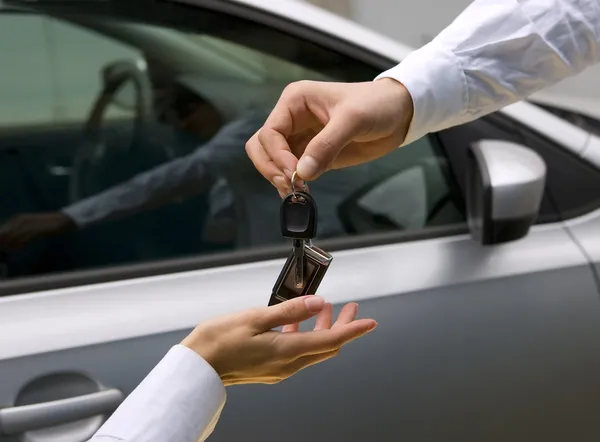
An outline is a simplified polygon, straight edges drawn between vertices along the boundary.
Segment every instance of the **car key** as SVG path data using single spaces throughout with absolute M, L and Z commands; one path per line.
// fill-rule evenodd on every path
M 317 212 L 316 203 L 306 187 L 301 191 L 297 191 L 294 185 L 296 174 L 292 178 L 292 193 L 282 200 L 281 211 L 281 229 L 283 237 L 291 237 L 294 241 L 294 247 L 285 264 L 273 288 L 269 302 L 269 306 L 300 296 L 315 294 L 333 258 L 330 254 L 312 244 L 311 239 L 315 237 L 317 232 Z
M 307 191 L 306 185 L 303 191 L 296 191 L 294 187 L 296 172 L 292 177 L 292 192 L 282 200 L 280 215 L 282 235 L 293 239 L 293 245 L 295 264 L 295 284 L 297 288 L 303 288 L 304 284 L 305 256 L 304 258 L 305 241 L 314 238 L 317 232 L 317 208 L 316 203 L 313 198 Z
M 300 296 L 311 295 L 315 294 L 329 267 L 332 260 L 332 256 L 309 242 L 302 241 L 304 245 L 304 253 L 305 267 L 303 288 L 298 288 L 295 283 L 295 252 L 290 253 L 277 280 L 276 279 L 268 305 L 272 306 Z
M 295 286 L 298 288 L 304 288 L 304 272 L 305 262 L 304 249 L 305 241 L 301 239 L 293 239 L 293 252 L 295 263 L 294 270 L 295 268 Z
M 302 192 L 295 192 L 289 195 L 283 200 L 281 208 L 281 226 L 283 236 L 288 237 L 293 239 L 293 246 L 295 261 L 295 283 L 298 288 L 302 288 L 304 279 L 304 248 L 306 240 L 309 240 L 316 236 L 316 205 L 313 198 L 308 193 Z

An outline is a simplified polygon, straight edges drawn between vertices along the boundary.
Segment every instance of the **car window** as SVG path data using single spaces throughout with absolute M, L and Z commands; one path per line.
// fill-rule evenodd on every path
M 42 66 L 54 74 L 27 77 L 26 89 L 1 102 L 0 106 L 39 110 L 36 119 L 16 120 L 4 109 L 0 133 L 1 197 L 13 201 L 0 207 L 0 256 L 6 280 L 87 270 L 112 269 L 193 257 L 243 255 L 252 260 L 253 253 L 290 243 L 281 236 L 279 224 L 280 199 L 274 188 L 258 173 L 245 153 L 245 142 L 261 127 L 285 86 L 296 80 L 343 81 L 371 81 L 381 70 L 321 46 L 244 19 L 180 5 L 157 4 L 142 23 L 143 10 L 133 10 L 122 2 L 102 2 L 79 9 L 75 4 L 27 13 L 13 13 L 0 16 L 2 23 L 27 21 L 40 28 L 37 41 L 18 69 L 19 52 L 3 51 L 3 64 L 15 66 L 0 81 L 3 92 L 19 88 L 32 66 Z M 309 186 L 318 206 L 318 241 L 393 232 L 421 234 L 431 228 L 464 224 L 463 200 L 452 180 L 448 162 L 436 139 L 426 137 L 373 163 L 329 172 Z M 25 28 L 18 23 L 1 29 L 5 38 L 18 39 Z M 52 29 L 52 46 L 48 47 L 47 31 Z
M 464 223 L 464 208 L 461 195 L 454 187 L 447 159 L 438 149 L 432 137 L 425 137 L 417 141 L 401 148 L 363 167 L 369 168 L 373 171 L 364 185 L 357 186 L 351 195 L 340 206 L 338 212 L 341 220 L 347 231 L 353 234 L 376 233 L 386 231 L 417 231 L 431 227 L 448 226 Z
M 468 124 L 448 129 L 437 134 L 443 145 L 450 162 L 452 171 L 463 192 L 466 182 L 465 160 L 467 150 L 470 144 L 483 139 L 497 139 L 516 143 L 533 149 L 544 159 L 547 169 L 546 187 L 536 224 L 548 223 L 581 215 L 600 207 L 600 194 L 596 191 L 600 185 L 600 172 L 550 140 L 510 119 L 499 114 L 493 114 Z
M 0 81 L 0 128 L 13 130 L 31 125 L 50 124 L 81 123 L 87 115 L 100 85 L 100 73 L 102 68 L 112 60 L 123 58 L 140 58 L 140 53 L 136 49 L 116 40 L 104 37 L 66 22 L 35 14 L 8 13 L 0 15 L 0 63 L 3 67 Z M 119 116 L 119 109 L 111 106 L 107 118 Z M 18 51 L 15 45 L 15 37 L 18 42 Z

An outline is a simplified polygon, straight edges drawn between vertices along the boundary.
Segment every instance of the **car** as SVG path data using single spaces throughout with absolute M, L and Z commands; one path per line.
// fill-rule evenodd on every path
M 0 442 L 83 441 L 88 439 L 170 348 L 203 319 L 267 304 L 274 284 L 292 246 L 279 232 L 279 194 L 256 172 L 244 151 L 245 137 L 259 126 L 287 85 L 298 80 L 369 81 L 407 56 L 411 49 L 309 4 L 288 0 L 7 1 L 0 2 L 0 201 Z M 524 100 L 472 122 L 431 134 L 367 165 L 328 172 L 309 186 L 318 206 L 319 233 L 314 242 L 334 257 L 318 292 L 339 308 L 346 302 L 359 302 L 359 315 L 377 319 L 378 330 L 344 348 L 338 358 L 310 368 L 275 386 L 236 386 L 227 390 L 227 404 L 211 441 L 258 440 L 262 442 L 397 441 L 591 441 L 600 439 L 600 286 L 600 134 L 571 117 Z

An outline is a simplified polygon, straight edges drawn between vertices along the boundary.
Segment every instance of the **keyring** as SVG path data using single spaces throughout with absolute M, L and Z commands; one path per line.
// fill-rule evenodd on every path
M 297 175 L 297 171 L 294 171 L 292 176 L 291 181 L 292 195 L 295 197 L 293 198 L 297 198 L 296 193 L 295 183 Z M 305 181 L 302 191 L 306 192 L 308 188 L 306 183 Z

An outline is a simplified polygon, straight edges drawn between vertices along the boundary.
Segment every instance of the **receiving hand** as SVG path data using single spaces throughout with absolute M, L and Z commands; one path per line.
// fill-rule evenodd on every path
M 22 214 L 9 219 L 5 224 L 0 227 L 0 249 L 8 251 L 17 251 L 31 242 L 42 237 L 59 234 L 75 228 L 76 226 L 72 219 L 66 215 L 60 212 L 51 212 L 47 213 Z
M 357 303 L 346 304 L 340 313 L 336 322 L 332 326 L 332 306 L 318 296 L 304 296 L 274 306 L 253 309 L 209 320 L 200 325 L 181 343 L 201 355 L 216 371 L 225 385 L 256 383 L 273 384 L 292 376 L 300 370 L 336 356 L 344 345 L 375 329 L 378 323 L 372 319 L 356 319 Z M 309 332 L 298 332 L 299 322 L 309 319 L 317 314 L 315 329 Z M 280 326 L 284 326 L 281 332 L 271 330 Z
M 259 172 L 277 188 L 282 196 L 289 192 L 292 173 L 296 170 L 300 179 L 307 181 L 313 180 L 329 169 L 336 169 L 368 162 L 388 154 L 402 144 L 406 136 L 413 114 L 412 99 L 407 89 L 400 83 L 392 79 L 386 78 L 372 82 L 360 83 L 334 83 L 305 81 L 293 83 L 286 88 L 264 125 L 247 143 L 246 151 Z

